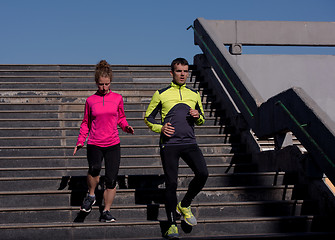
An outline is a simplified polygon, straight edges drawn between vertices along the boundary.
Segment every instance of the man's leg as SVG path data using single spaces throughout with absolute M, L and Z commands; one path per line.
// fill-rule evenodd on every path
M 179 146 L 162 146 L 160 149 L 162 164 L 165 176 L 165 184 L 166 188 L 165 199 L 165 207 L 167 215 L 168 220 L 171 225 L 176 223 L 176 213 L 177 197 L 176 193 L 177 187 L 178 169 L 179 161 Z
M 208 177 L 208 172 L 206 162 L 200 149 L 198 146 L 199 145 L 195 145 L 191 144 L 193 145 L 188 146 L 182 153 L 181 157 L 186 163 L 191 168 L 195 175 L 188 187 L 188 190 L 184 197 L 182 201 L 182 206 L 185 207 L 190 206 L 191 202 L 202 189 L 204 187 Z
M 187 145 L 182 152 L 181 157 L 188 165 L 191 168 L 195 175 L 188 186 L 188 190 L 181 202 L 178 204 L 177 211 L 183 214 L 185 221 L 190 225 L 195 225 L 197 224 L 196 220 L 191 211 L 190 205 L 193 200 L 196 196 L 202 189 L 204 187 L 208 177 L 208 172 L 206 163 L 202 153 L 197 144 Z

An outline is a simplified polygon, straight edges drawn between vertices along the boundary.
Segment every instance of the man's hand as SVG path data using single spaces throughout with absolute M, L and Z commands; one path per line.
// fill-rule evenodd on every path
M 192 117 L 198 119 L 200 116 L 199 112 L 197 111 L 199 110 L 192 109 L 191 108 L 189 112 Z
M 125 129 L 127 133 L 134 134 L 134 130 L 131 126 L 128 125 L 128 127 L 127 125 Z
M 73 157 L 79 149 L 80 150 L 83 146 L 81 144 L 77 144 L 79 145 L 75 146 L 73 154 Z
M 167 124 L 166 122 L 165 126 L 164 124 L 161 130 L 162 133 L 168 137 L 170 137 L 174 134 L 175 130 L 174 130 L 175 128 L 170 125 L 172 124 L 168 122 Z

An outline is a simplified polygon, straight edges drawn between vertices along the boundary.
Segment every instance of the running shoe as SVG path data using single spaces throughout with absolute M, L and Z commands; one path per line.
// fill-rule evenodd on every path
M 103 222 L 114 222 L 117 220 L 112 216 L 110 211 L 106 210 L 107 211 L 103 211 L 100 217 L 100 221 Z
M 183 217 L 185 221 L 188 225 L 193 226 L 197 225 L 197 221 L 193 214 L 192 215 L 191 206 L 185 207 L 181 207 L 181 202 L 179 202 L 176 209 L 177 213 L 181 214 Z
M 92 206 L 96 201 L 95 197 L 92 197 L 88 195 L 84 200 L 80 210 L 88 213 L 89 212 L 92 210 Z
M 165 233 L 164 237 L 168 239 L 174 239 L 179 238 L 178 230 L 177 226 L 173 224 L 173 226 L 172 224 L 166 233 Z

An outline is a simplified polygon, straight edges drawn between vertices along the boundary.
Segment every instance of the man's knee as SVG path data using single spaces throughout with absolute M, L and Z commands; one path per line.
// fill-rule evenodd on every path
M 196 176 L 201 182 L 206 182 L 208 178 L 209 174 L 207 170 L 208 169 L 204 170 L 198 173 Z
M 177 189 L 177 182 L 172 182 L 174 183 L 166 183 L 166 191 L 176 191 Z

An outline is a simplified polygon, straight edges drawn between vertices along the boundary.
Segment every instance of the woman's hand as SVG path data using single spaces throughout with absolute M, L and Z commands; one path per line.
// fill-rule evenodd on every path
M 79 149 L 80 150 L 83 146 L 81 144 L 77 144 L 79 145 L 75 146 L 73 154 L 73 157 Z
M 128 127 L 127 125 L 125 129 L 127 133 L 134 134 L 134 130 L 131 126 L 128 125 Z

